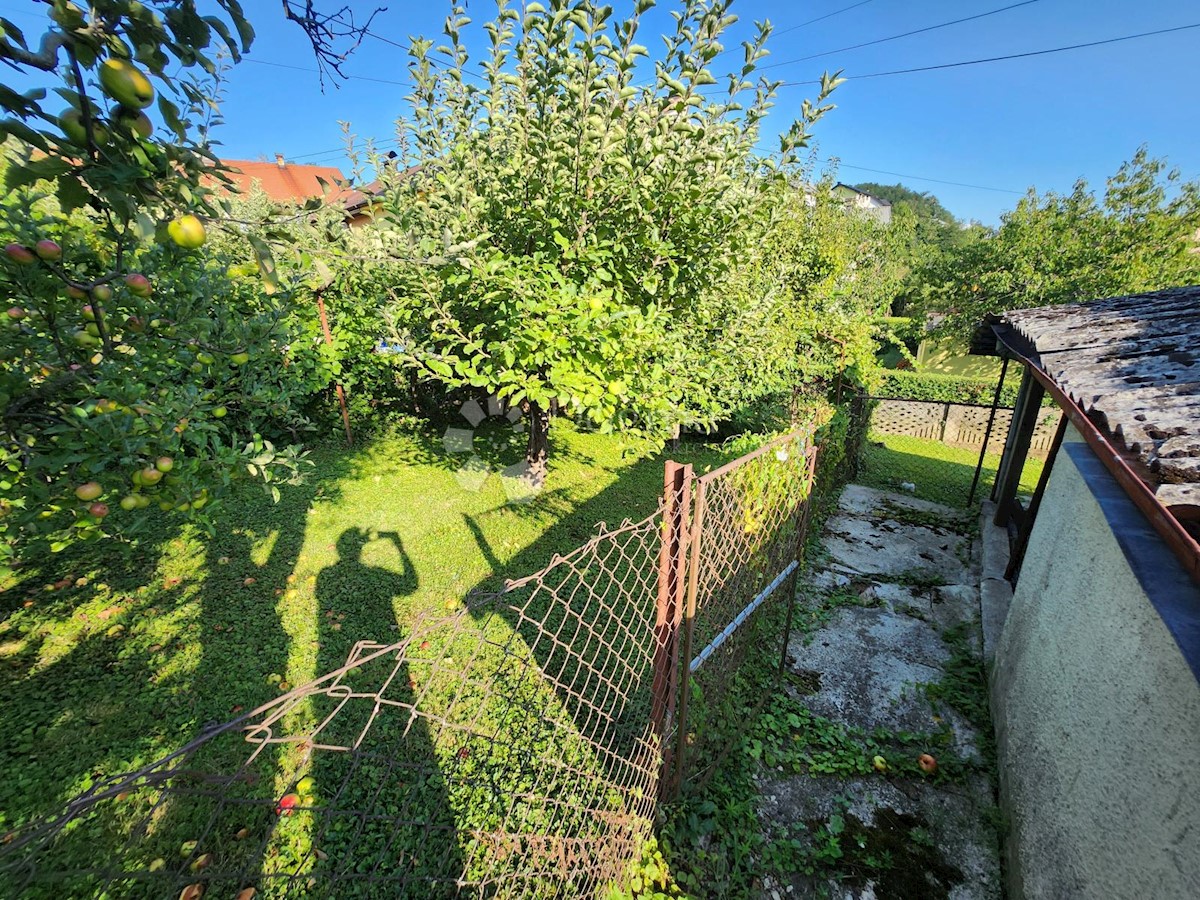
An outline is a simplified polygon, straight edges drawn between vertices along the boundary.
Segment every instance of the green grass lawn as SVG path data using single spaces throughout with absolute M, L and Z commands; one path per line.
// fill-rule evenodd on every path
M 948 446 L 938 441 L 903 435 L 882 435 L 872 433 L 869 438 L 856 482 L 889 491 L 900 491 L 902 482 L 915 485 L 914 497 L 954 506 L 966 506 L 979 455 L 978 450 Z M 1000 454 L 987 453 L 975 495 L 975 502 L 987 497 L 994 482 L 1000 459 Z M 1030 456 L 1024 467 L 1019 489 L 1020 494 L 1032 495 L 1042 472 L 1043 460 Z
M 564 420 L 555 423 L 550 477 L 545 492 L 528 504 L 510 505 L 495 476 L 473 493 L 454 477 L 463 457 L 448 455 L 435 437 L 398 435 L 352 451 L 325 449 L 314 452 L 315 471 L 306 484 L 287 490 L 277 505 L 253 486 L 241 487 L 225 508 L 213 539 L 173 520 L 157 522 L 152 537 L 129 554 L 110 544 L 81 547 L 28 564 L 0 592 L 0 726 L 6 739 L 0 743 L 0 831 L 10 830 L 110 776 L 137 768 L 179 748 L 205 727 L 231 718 L 343 664 L 356 641 L 395 642 L 420 613 L 448 614 L 461 608 L 468 593 L 538 570 L 556 553 L 566 553 L 595 533 L 595 525 L 645 517 L 657 507 L 664 455 L 640 455 L 616 437 L 579 432 Z M 519 437 L 485 427 L 476 436 L 477 451 L 494 463 L 509 463 L 520 456 Z M 673 457 L 695 463 L 701 471 L 729 457 L 721 449 L 687 445 Z

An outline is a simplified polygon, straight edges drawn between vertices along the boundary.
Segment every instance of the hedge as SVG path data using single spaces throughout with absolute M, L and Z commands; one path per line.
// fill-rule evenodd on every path
M 879 387 L 873 392 L 875 396 L 902 399 L 965 404 L 992 405 L 996 384 L 994 380 L 959 376 L 916 372 L 905 370 L 886 370 L 882 375 Z M 1008 377 L 1000 396 L 1000 406 L 1015 407 L 1020 378 Z

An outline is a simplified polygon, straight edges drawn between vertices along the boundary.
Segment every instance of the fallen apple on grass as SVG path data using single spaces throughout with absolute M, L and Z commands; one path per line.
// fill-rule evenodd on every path
M 925 774 L 932 774 L 937 770 L 938 766 L 936 758 L 926 752 L 918 757 L 918 765 Z

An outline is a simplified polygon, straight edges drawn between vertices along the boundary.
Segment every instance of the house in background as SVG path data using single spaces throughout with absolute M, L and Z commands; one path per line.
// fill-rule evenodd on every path
M 382 181 L 376 180 L 359 187 L 353 187 L 338 168 L 330 166 L 301 165 L 287 162 L 282 154 L 277 154 L 274 162 L 258 161 L 223 160 L 230 170 L 227 174 L 239 192 L 248 194 L 258 187 L 272 200 L 281 204 L 301 204 L 310 199 L 326 197 L 331 204 L 341 205 L 346 211 L 348 226 L 356 228 L 373 221 L 378 205 L 376 199 L 385 187 Z M 404 174 L 416 171 L 415 167 Z M 392 152 L 388 160 L 396 156 Z
M 835 184 L 832 190 L 835 196 L 841 198 L 850 209 L 862 212 L 876 219 L 883 224 L 890 224 L 892 216 L 892 204 L 887 200 L 869 194 L 849 185 L 840 182 Z
M 282 154 L 277 154 L 274 162 L 262 161 L 222 160 L 229 169 L 227 175 L 241 193 L 251 193 L 257 186 L 272 200 L 278 203 L 301 203 L 313 198 L 328 196 L 331 202 L 338 202 L 351 192 L 347 179 L 338 168 L 330 166 L 301 165 L 287 162 Z
M 1072 305 L 1009 312 L 989 321 L 992 347 L 1024 367 L 1021 388 L 996 480 L 994 525 L 984 536 L 983 616 L 1003 804 L 1010 824 L 1006 853 L 1010 898 L 1200 897 L 1200 289 L 1196 286 Z M 1044 393 L 1051 395 L 1063 413 L 1049 460 L 1030 503 L 1020 503 L 1016 490 Z M 1012 540 L 1007 569 L 986 548 L 1007 545 Z

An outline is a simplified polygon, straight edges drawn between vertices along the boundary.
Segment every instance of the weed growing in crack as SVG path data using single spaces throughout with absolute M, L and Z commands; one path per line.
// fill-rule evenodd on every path
M 942 575 L 929 569 L 919 568 L 911 568 L 888 576 L 889 581 L 896 584 L 911 587 L 917 590 L 929 590 L 933 588 L 945 586 L 948 582 Z
M 873 591 L 863 590 L 870 582 L 853 582 L 847 586 L 840 587 L 798 603 L 794 614 L 793 625 L 794 632 L 805 636 L 806 643 L 811 640 L 811 635 L 826 626 L 840 608 L 856 606 L 867 608 L 877 608 L 883 606 L 883 602 Z
M 988 765 L 994 765 L 995 754 L 985 669 L 982 659 L 972 644 L 970 635 L 979 628 L 978 621 L 958 623 L 942 631 L 941 636 L 952 656 L 943 667 L 943 676 L 938 681 L 922 686 L 927 697 L 933 705 L 943 704 L 959 713 L 973 726 L 979 737 L 979 751 Z
M 949 516 L 938 512 L 913 508 L 899 504 L 884 497 L 881 501 L 881 508 L 872 511 L 872 517 L 886 518 L 901 524 L 929 529 L 938 532 L 952 532 L 960 535 L 965 523 L 963 516 Z

